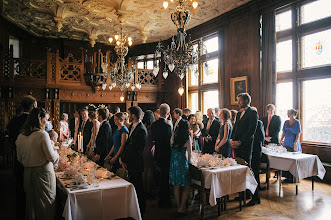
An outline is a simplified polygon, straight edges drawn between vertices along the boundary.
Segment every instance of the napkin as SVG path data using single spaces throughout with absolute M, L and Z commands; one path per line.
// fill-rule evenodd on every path
M 95 163 L 93 162 L 86 162 L 84 165 L 85 169 L 91 169 L 95 167 Z
M 109 174 L 107 173 L 111 173 L 109 171 L 101 169 L 98 169 L 96 172 L 96 177 L 99 178 L 107 178 Z
M 223 165 L 226 166 L 232 165 L 231 166 L 237 165 L 237 163 L 235 159 L 231 158 L 225 158 L 223 161 Z
M 77 168 L 76 170 L 73 166 L 69 166 L 71 167 L 65 171 L 64 174 L 69 175 L 73 175 L 77 174 Z
M 73 183 L 76 185 L 79 185 L 87 183 L 86 182 L 86 180 L 81 173 L 77 173 L 77 175 L 76 173 L 73 179 Z

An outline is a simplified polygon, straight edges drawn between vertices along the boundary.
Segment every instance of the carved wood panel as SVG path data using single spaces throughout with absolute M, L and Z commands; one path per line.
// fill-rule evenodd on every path
M 55 131 L 56 130 L 58 130 L 58 124 L 60 120 L 60 100 L 56 99 L 54 101 L 54 126 Z
M 0 129 L 1 131 L 5 131 L 5 112 L 6 114 L 5 107 L 5 100 L 0 100 Z

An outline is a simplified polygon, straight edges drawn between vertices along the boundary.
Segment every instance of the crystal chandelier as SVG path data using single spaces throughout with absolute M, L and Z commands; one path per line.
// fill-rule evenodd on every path
M 114 49 L 118 57 L 116 61 L 112 67 L 108 69 L 110 77 L 110 82 L 109 89 L 111 90 L 118 85 L 118 88 L 122 91 L 130 87 L 133 91 L 136 88 L 140 90 L 141 84 L 139 81 L 139 76 L 136 85 L 134 81 L 134 76 L 138 74 L 137 68 L 134 63 L 130 62 L 127 64 L 125 64 L 125 58 L 129 51 L 128 46 L 132 46 L 132 38 L 123 34 L 122 25 L 122 18 L 121 14 L 117 14 L 119 19 L 121 28 L 121 33 L 114 36 L 114 40 L 111 36 L 109 39 L 110 44 L 115 40 L 115 45 Z M 105 89 L 107 85 L 103 85 L 103 89 Z
M 197 73 L 198 71 L 195 67 L 202 49 L 206 50 L 201 40 L 199 43 L 197 48 L 194 48 L 189 36 L 188 36 L 186 32 L 185 27 L 189 22 L 191 18 L 191 13 L 186 8 L 187 0 L 177 0 L 178 5 L 176 6 L 176 10 L 171 13 L 171 19 L 177 28 L 177 33 L 176 38 L 172 37 L 171 45 L 166 48 L 159 42 L 156 49 L 155 54 L 156 57 L 160 57 L 163 53 L 163 58 L 166 65 L 171 72 L 175 72 L 176 74 L 181 80 L 185 77 L 187 68 L 189 67 L 191 71 Z M 163 73 L 163 77 L 166 79 L 168 75 L 167 69 L 165 66 Z M 195 9 L 198 5 L 197 1 L 193 1 L 192 6 Z M 159 67 L 155 67 L 153 72 L 156 76 Z M 166 0 L 163 4 L 164 8 L 168 8 L 168 3 Z

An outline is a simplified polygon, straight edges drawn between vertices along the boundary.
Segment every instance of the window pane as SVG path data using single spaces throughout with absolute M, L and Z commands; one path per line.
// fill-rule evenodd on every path
M 196 64 L 195 66 L 194 64 L 194 69 L 193 71 L 189 70 L 190 76 L 190 84 L 188 85 L 193 86 L 197 86 L 198 84 L 198 73 L 199 75 L 198 68 L 198 64 Z
M 292 15 L 291 10 L 289 10 L 284 12 L 283 12 L 276 15 L 275 22 L 276 28 L 276 32 L 292 28 Z
M 207 114 L 207 109 L 210 108 L 214 108 L 219 107 L 219 91 L 217 90 L 213 90 L 209 91 L 203 92 L 203 114 Z
M 287 118 L 288 120 L 287 113 L 288 110 L 293 108 L 293 99 L 292 82 L 289 82 L 285 83 L 278 83 L 277 86 L 276 91 L 277 89 L 276 96 L 276 114 L 280 116 L 283 124 Z M 283 132 L 280 132 L 280 136 L 281 134 Z
M 331 16 L 331 9 L 330 0 L 318 0 L 320 1 L 315 1 L 302 6 L 301 9 L 301 24 L 303 24 L 318 20 Z
M 316 142 L 331 143 L 331 114 L 330 116 L 331 106 L 330 98 L 331 90 L 331 78 L 326 79 L 303 81 L 303 113 L 302 117 L 303 121 L 303 140 L 306 141 Z
M 302 68 L 320 66 L 324 65 L 331 64 L 331 29 L 328 30 L 308 35 L 302 37 Z
M 210 53 L 218 50 L 218 37 L 214 37 L 214 38 L 209 39 L 203 42 L 203 43 L 206 47 L 207 51 L 207 53 Z M 205 51 L 203 51 L 203 54 L 205 54 Z
M 276 72 L 292 71 L 292 40 L 287 40 L 289 41 L 284 41 L 276 44 Z
M 153 69 L 154 68 L 153 61 L 154 60 L 150 60 L 148 61 L 147 62 L 147 69 Z
M 190 93 L 190 98 L 189 102 L 190 101 L 189 105 L 192 112 L 197 112 L 195 111 L 199 110 L 198 105 L 198 93 L 194 92 L 196 93 Z
M 206 62 L 203 62 L 203 84 L 212 83 L 217 83 L 218 81 L 218 60 L 217 58 L 212 60 L 207 61 L 208 67 L 207 69 L 206 64 Z
M 140 69 L 144 69 L 144 62 L 142 61 L 137 63 L 137 68 Z

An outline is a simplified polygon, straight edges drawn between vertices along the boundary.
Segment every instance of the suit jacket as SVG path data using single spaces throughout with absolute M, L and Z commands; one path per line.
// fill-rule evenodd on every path
M 83 129 L 83 120 L 81 120 L 80 123 L 78 133 L 81 132 L 82 132 L 83 138 L 83 146 L 84 152 L 85 152 L 87 144 L 88 144 L 91 138 L 93 125 L 93 122 L 89 122 L 91 121 L 87 120 L 84 127 Z
M 152 141 L 153 139 L 155 145 L 155 149 L 154 158 L 157 163 L 157 165 L 161 167 L 170 165 L 171 149 L 170 145 L 170 141 L 172 133 L 172 129 L 170 124 L 168 124 L 164 118 L 158 118 L 160 119 L 156 121 L 152 124 L 151 128 L 152 136 Z
M 221 124 L 219 120 L 215 117 L 215 118 L 212 123 L 210 127 L 209 131 L 207 131 L 207 125 L 209 120 L 206 120 L 204 125 L 204 129 L 202 131 L 203 136 L 206 137 L 208 136 L 208 133 L 212 138 L 211 140 L 207 142 L 207 141 L 204 142 L 203 151 L 203 153 L 212 153 L 214 152 L 214 148 L 216 141 L 217 138 L 219 133 L 220 126 Z
M 240 118 L 242 112 L 238 112 L 232 134 L 232 139 L 235 141 L 240 141 L 241 143 L 239 147 L 235 150 L 236 156 L 240 157 L 246 161 L 249 165 L 249 167 L 251 163 L 254 135 L 256 130 L 258 118 L 257 112 L 249 107 L 248 107 L 245 113 L 241 119 Z
M 189 132 L 189 128 L 190 126 L 188 121 L 182 118 L 179 122 L 173 133 L 173 137 L 172 138 L 173 140 L 171 144 L 172 144 L 172 147 L 181 148 L 183 147 L 189 138 L 190 133 Z
M 76 117 L 72 118 L 69 120 L 69 124 L 70 136 L 73 137 L 74 137 L 75 129 L 75 118 Z
M 270 143 L 274 143 L 279 144 L 279 134 L 281 127 L 281 120 L 280 116 L 277 115 L 273 115 L 270 122 L 268 131 L 269 133 L 269 137 L 271 137 L 271 142 L 265 142 L 266 144 Z M 268 115 L 264 117 L 263 116 L 262 120 L 264 127 L 264 128 L 265 133 L 267 128 L 268 122 Z
M 28 113 L 23 113 L 20 115 L 16 115 L 12 118 L 7 127 L 8 131 L 9 140 L 11 144 L 11 145 L 14 149 L 16 152 L 16 143 L 15 145 L 16 140 L 22 129 L 24 124 L 27 119 L 29 115 Z
M 260 163 L 260 159 L 262 155 L 262 146 L 264 141 L 265 135 L 264 129 L 262 121 L 258 120 L 258 121 L 254 137 L 253 145 L 252 160 L 252 164 L 254 160 L 255 161 L 259 163 Z
M 125 144 L 123 152 L 121 156 L 122 163 L 126 163 L 128 171 L 132 173 L 143 172 L 144 168 L 144 149 L 146 144 L 147 138 L 147 130 L 143 123 L 141 122 L 140 121 L 127 140 Z M 131 132 L 132 126 L 132 124 L 129 128 L 130 133 Z
M 94 153 L 100 155 L 100 159 L 98 163 L 101 166 L 103 166 L 105 157 L 106 157 L 110 150 L 113 144 L 112 137 L 112 130 L 108 121 L 104 121 L 100 127 L 95 141 L 96 147 L 94 151 Z

